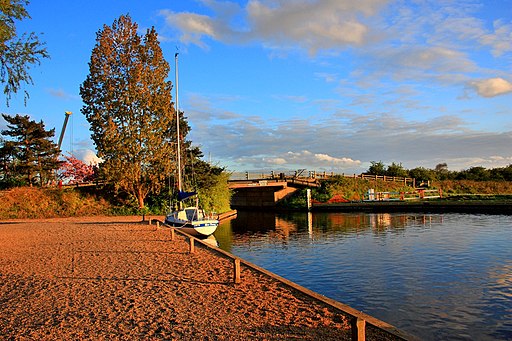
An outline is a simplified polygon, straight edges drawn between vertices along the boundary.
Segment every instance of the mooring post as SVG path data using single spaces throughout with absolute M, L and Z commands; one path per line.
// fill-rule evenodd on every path
M 235 258 L 234 261 L 234 282 L 235 284 L 239 284 L 241 282 L 240 271 L 240 260 L 239 258 Z
M 311 195 L 311 190 L 309 187 L 306 191 L 307 208 L 308 211 L 310 211 L 312 206 Z
M 189 238 L 190 246 L 189 252 L 191 253 L 194 253 L 195 251 L 194 239 L 195 238 L 191 237 Z
M 351 322 L 352 338 L 353 341 L 365 341 L 366 337 L 365 335 L 366 321 L 357 317 L 353 317 Z

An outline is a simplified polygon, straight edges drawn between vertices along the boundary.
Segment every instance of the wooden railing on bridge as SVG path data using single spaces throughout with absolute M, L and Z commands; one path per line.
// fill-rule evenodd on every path
M 290 181 L 294 180 L 298 182 L 304 182 L 304 184 L 310 183 L 316 180 L 328 179 L 334 177 L 338 177 L 353 178 L 365 180 L 381 180 L 387 182 L 400 182 L 407 186 L 416 187 L 416 182 L 415 178 L 376 175 L 370 174 L 351 174 L 328 172 L 324 171 L 320 172 L 316 171 L 308 171 L 307 173 L 304 171 L 298 171 L 285 173 L 272 171 L 269 173 L 251 173 L 247 172 L 243 173 L 232 173 L 230 180 L 254 180 L 252 181 L 263 180 L 278 179 Z

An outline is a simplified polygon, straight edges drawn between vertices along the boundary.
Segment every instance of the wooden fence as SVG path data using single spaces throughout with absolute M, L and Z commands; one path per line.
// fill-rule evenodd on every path
M 408 192 L 374 192 L 370 189 L 364 196 L 364 201 L 397 201 L 418 200 L 425 199 L 442 198 L 442 190 L 433 190 L 417 189 L 416 191 Z
M 277 179 L 289 180 L 290 179 L 310 179 L 315 180 L 328 179 L 334 177 L 341 177 L 368 180 L 381 180 L 387 182 L 400 182 L 407 186 L 416 187 L 416 179 L 414 178 L 389 176 L 385 176 L 369 174 L 350 174 L 321 171 L 297 171 L 285 173 L 281 173 L 272 171 L 269 173 L 258 173 L 254 172 L 252 173 L 248 172 L 242 173 L 232 173 L 230 180 L 254 180 Z
M 209 243 L 197 238 L 157 220 L 149 218 L 149 225 L 154 221 L 159 229 L 161 225 L 169 228 L 171 241 L 174 241 L 177 233 L 189 240 L 189 253 L 195 253 L 195 244 L 199 244 L 233 261 L 233 282 L 237 284 L 241 283 L 242 278 L 241 273 L 242 270 L 241 265 L 261 273 L 274 279 L 312 298 L 336 309 L 349 316 L 351 324 L 351 340 L 356 341 L 365 341 L 367 326 L 375 328 L 386 334 L 390 339 L 397 340 L 418 340 L 418 338 L 408 334 L 389 324 L 344 304 L 319 294 L 271 272 L 252 263 L 238 257 L 217 247 L 213 247 Z

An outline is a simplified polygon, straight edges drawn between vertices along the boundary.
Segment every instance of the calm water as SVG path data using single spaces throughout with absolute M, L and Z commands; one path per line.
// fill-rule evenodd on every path
M 455 214 L 379 214 L 315 213 L 271 214 L 259 212 L 239 212 L 238 217 L 221 225 L 215 235 L 221 248 L 308 288 L 365 312 L 426 340 L 512 340 L 512 216 Z

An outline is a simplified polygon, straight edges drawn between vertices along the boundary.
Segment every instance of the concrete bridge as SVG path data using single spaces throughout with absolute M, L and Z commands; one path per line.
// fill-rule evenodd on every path
M 308 178 L 284 177 L 279 179 L 274 179 L 234 180 L 229 180 L 229 188 L 233 190 L 233 195 L 231 201 L 231 205 L 234 209 L 245 208 L 255 208 L 274 207 L 278 201 L 285 198 L 293 193 L 299 188 L 318 187 L 319 185 L 316 179 Z
M 336 176 L 365 180 L 376 180 L 398 182 L 415 187 L 415 179 L 409 178 L 363 174 L 358 175 L 338 174 L 312 171 L 308 172 L 306 177 L 303 169 L 292 175 L 287 175 L 283 173 L 272 172 L 269 174 L 259 174 L 252 179 L 251 174 L 247 173 L 243 174 L 242 179 L 234 180 L 229 180 L 229 186 L 233 191 L 231 203 L 232 208 L 265 208 L 274 207 L 278 201 L 283 199 L 290 195 L 300 188 L 304 188 L 319 187 L 319 180 L 324 180 Z

